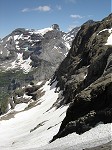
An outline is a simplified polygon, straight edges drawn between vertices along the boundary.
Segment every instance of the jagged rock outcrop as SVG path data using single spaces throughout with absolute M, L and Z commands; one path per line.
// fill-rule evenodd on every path
M 57 107 L 70 103 L 70 105 L 67 111 L 66 116 L 63 121 L 59 130 L 59 131 L 52 141 L 58 138 L 65 136 L 70 133 L 75 132 L 81 134 L 94 127 L 100 122 L 107 123 L 112 122 L 112 42 L 109 42 L 112 35 L 112 14 L 101 21 L 98 22 L 86 23 L 82 25 L 80 30 L 77 35 L 67 56 L 56 71 L 52 81 L 54 80 L 58 80 L 57 87 L 60 87 L 60 90 L 63 90 L 63 94 L 64 98 L 60 100 L 58 99 Z

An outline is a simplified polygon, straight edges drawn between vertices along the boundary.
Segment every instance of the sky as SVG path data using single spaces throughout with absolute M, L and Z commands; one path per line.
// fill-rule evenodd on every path
M 0 0 L 0 38 L 2 38 L 9 34 L 14 30 L 17 28 L 38 29 L 42 29 L 48 27 L 49 27 L 53 24 L 57 24 L 59 25 L 61 30 L 65 32 L 67 32 L 73 28 L 81 25 L 88 20 L 93 19 L 91 20 L 97 21 L 101 20 L 105 17 L 109 15 L 111 12 L 111 6 L 112 6 L 111 2 L 112 0 Z

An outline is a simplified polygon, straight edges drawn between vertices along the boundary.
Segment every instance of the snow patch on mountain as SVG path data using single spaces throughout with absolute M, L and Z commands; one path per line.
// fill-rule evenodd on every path
M 105 45 L 112 45 L 112 28 L 108 29 L 104 29 L 100 31 L 97 35 L 98 35 L 103 32 L 108 31 L 109 35 L 110 34 L 107 40 L 107 44 L 106 42 Z
M 23 35 L 24 34 L 20 34 L 18 38 L 18 40 L 22 39 Z
M 7 48 L 7 44 L 3 47 L 6 48 Z
M 19 41 L 16 41 L 15 43 L 16 45 L 19 44 Z
M 7 40 L 7 42 L 11 40 L 12 38 L 12 36 L 9 36 Z
M 50 28 L 46 28 L 39 30 L 35 30 L 34 33 L 37 34 L 41 34 L 42 36 L 48 32 L 48 31 L 52 31 L 54 29 L 51 27 L 52 28 L 48 27 Z
M 71 45 L 67 42 L 65 42 L 65 46 L 69 49 L 71 48 Z
M 77 27 L 73 29 L 69 32 L 64 34 L 63 36 L 63 40 L 66 41 L 65 44 L 68 48 L 69 50 L 71 48 L 72 42 L 74 39 L 76 35 L 80 28 L 78 27 Z
M 23 70 L 24 73 L 27 73 L 31 70 L 32 66 L 30 65 L 32 61 L 30 58 L 30 57 L 27 59 L 23 60 L 23 53 L 17 53 L 17 57 L 16 60 L 11 63 L 11 66 L 6 69 L 7 70 L 19 68 Z
M 29 96 L 25 94 L 24 93 L 23 98 L 27 99 L 31 99 L 32 97 L 33 96 Z
M 14 109 L 14 111 L 18 112 L 23 110 L 29 105 L 26 103 L 20 103 L 22 104 L 17 104 Z
M 20 48 L 17 44 L 16 46 L 16 49 L 19 50 L 20 50 Z
M 98 35 L 103 32 L 108 31 L 108 29 L 104 29 L 100 31 L 97 35 Z
M 3 53 L 3 51 L 0 51 L 1 56 Z
M 108 29 L 108 31 L 110 34 L 110 35 L 107 40 L 107 43 L 104 45 L 112 45 L 112 28 L 110 29 Z
M 41 85 L 43 81 L 39 81 L 36 85 Z
M 19 37 L 21 35 L 15 35 L 14 37 L 14 41 L 16 41 Z
M 10 52 L 11 51 L 7 50 L 7 56 L 9 56 Z

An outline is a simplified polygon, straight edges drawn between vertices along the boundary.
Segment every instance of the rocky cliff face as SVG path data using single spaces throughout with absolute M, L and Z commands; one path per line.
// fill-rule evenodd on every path
M 82 25 L 75 39 L 72 44 L 72 46 L 67 56 L 63 61 L 55 73 L 51 83 L 51 85 L 54 80 L 58 80 L 57 87 L 60 87 L 60 90 L 63 90 L 63 94 L 58 100 L 56 106 L 59 107 L 66 104 L 71 103 L 67 111 L 66 116 L 62 123 L 59 131 L 52 141 L 58 138 L 65 136 L 70 133 L 75 132 L 81 134 L 97 125 L 97 123 L 101 122 L 105 123 L 112 122 L 112 13 L 101 21 L 95 22 L 88 22 Z M 65 98 L 60 98 L 63 96 Z

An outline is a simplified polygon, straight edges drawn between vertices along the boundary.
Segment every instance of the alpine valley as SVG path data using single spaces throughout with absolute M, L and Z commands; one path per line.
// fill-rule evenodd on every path
M 19 28 L 15 30 L 10 34 L 2 39 L 0 42 L 0 115 L 0 150 L 111 150 L 112 138 L 112 58 L 112 14 L 100 21 L 96 21 L 90 20 L 84 23 L 81 27 L 77 27 L 66 33 L 60 30 L 60 26 L 54 23 L 51 27 L 39 30 Z

